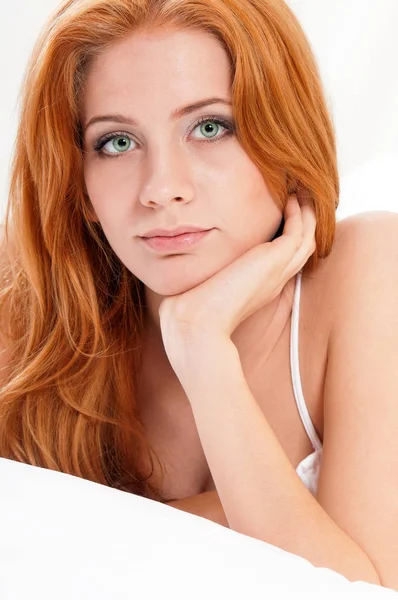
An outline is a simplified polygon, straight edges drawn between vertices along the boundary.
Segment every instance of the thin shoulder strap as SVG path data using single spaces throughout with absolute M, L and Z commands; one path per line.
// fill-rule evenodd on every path
M 296 283 L 293 303 L 291 323 L 290 349 L 291 374 L 294 393 L 299 413 L 306 431 L 315 450 L 321 450 L 322 444 L 317 434 L 310 417 L 303 394 L 300 376 L 299 361 L 299 326 L 300 304 L 302 270 L 296 275 Z

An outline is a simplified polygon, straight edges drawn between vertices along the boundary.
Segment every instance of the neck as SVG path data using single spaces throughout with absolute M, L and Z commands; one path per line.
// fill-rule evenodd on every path
M 238 326 L 231 336 L 231 340 L 236 346 L 243 361 L 248 361 L 248 365 L 259 356 L 263 364 L 272 353 L 281 337 L 290 318 L 294 295 L 296 277 L 293 277 L 286 285 L 276 298 L 249 317 Z M 156 362 L 161 359 L 166 369 L 171 368 L 164 350 L 162 338 L 158 311 L 163 297 L 150 290 L 146 289 L 145 337 L 147 342 L 148 357 L 151 356 L 151 363 L 156 356 Z

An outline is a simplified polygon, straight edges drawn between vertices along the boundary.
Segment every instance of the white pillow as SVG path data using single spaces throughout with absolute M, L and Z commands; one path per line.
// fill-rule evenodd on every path
M 221 600 L 238 598 L 243 600 L 300 598 L 322 600 L 340 595 L 344 598 L 359 599 L 398 598 L 398 592 L 363 582 L 349 582 L 342 576 L 328 569 L 316 568 L 306 560 L 266 543 L 238 533 L 207 520 L 160 503 L 65 474 L 0 458 L 0 600 L 83 600 L 128 599 L 201 600 L 217 598 Z

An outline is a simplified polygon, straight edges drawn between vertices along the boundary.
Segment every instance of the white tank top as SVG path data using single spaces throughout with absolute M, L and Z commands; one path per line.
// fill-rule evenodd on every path
M 322 444 L 317 434 L 310 417 L 303 394 L 300 377 L 298 345 L 299 341 L 299 319 L 302 271 L 296 275 L 296 281 L 292 312 L 290 342 L 290 358 L 291 374 L 294 393 L 299 413 L 306 431 L 314 448 L 314 452 L 306 457 L 297 467 L 296 471 L 300 478 L 312 494 L 316 496 L 319 473 L 322 457 Z

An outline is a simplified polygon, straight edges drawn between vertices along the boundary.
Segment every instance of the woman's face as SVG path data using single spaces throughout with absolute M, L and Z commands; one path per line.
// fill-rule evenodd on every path
M 232 262 L 253 246 L 272 239 L 281 222 L 282 212 L 274 200 L 259 170 L 244 151 L 235 135 L 230 90 L 230 73 L 227 55 L 215 37 L 205 32 L 181 30 L 164 30 L 135 34 L 109 49 L 92 64 L 83 100 L 84 169 L 87 191 L 96 215 L 113 250 L 128 269 L 144 283 L 149 306 L 156 307 L 164 296 L 179 294 L 198 285 Z M 203 239 L 192 246 L 178 250 L 159 252 L 148 246 L 139 236 L 154 228 L 174 228 L 182 224 L 189 224 L 212 230 Z M 193 110 L 172 118 L 173 111 L 212 98 L 223 100 Z M 105 142 L 100 153 L 93 148 L 109 133 L 114 137 Z M 92 118 L 112 115 L 88 126 Z M 124 115 L 117 121 L 114 115 Z M 204 123 L 196 125 L 200 118 Z

